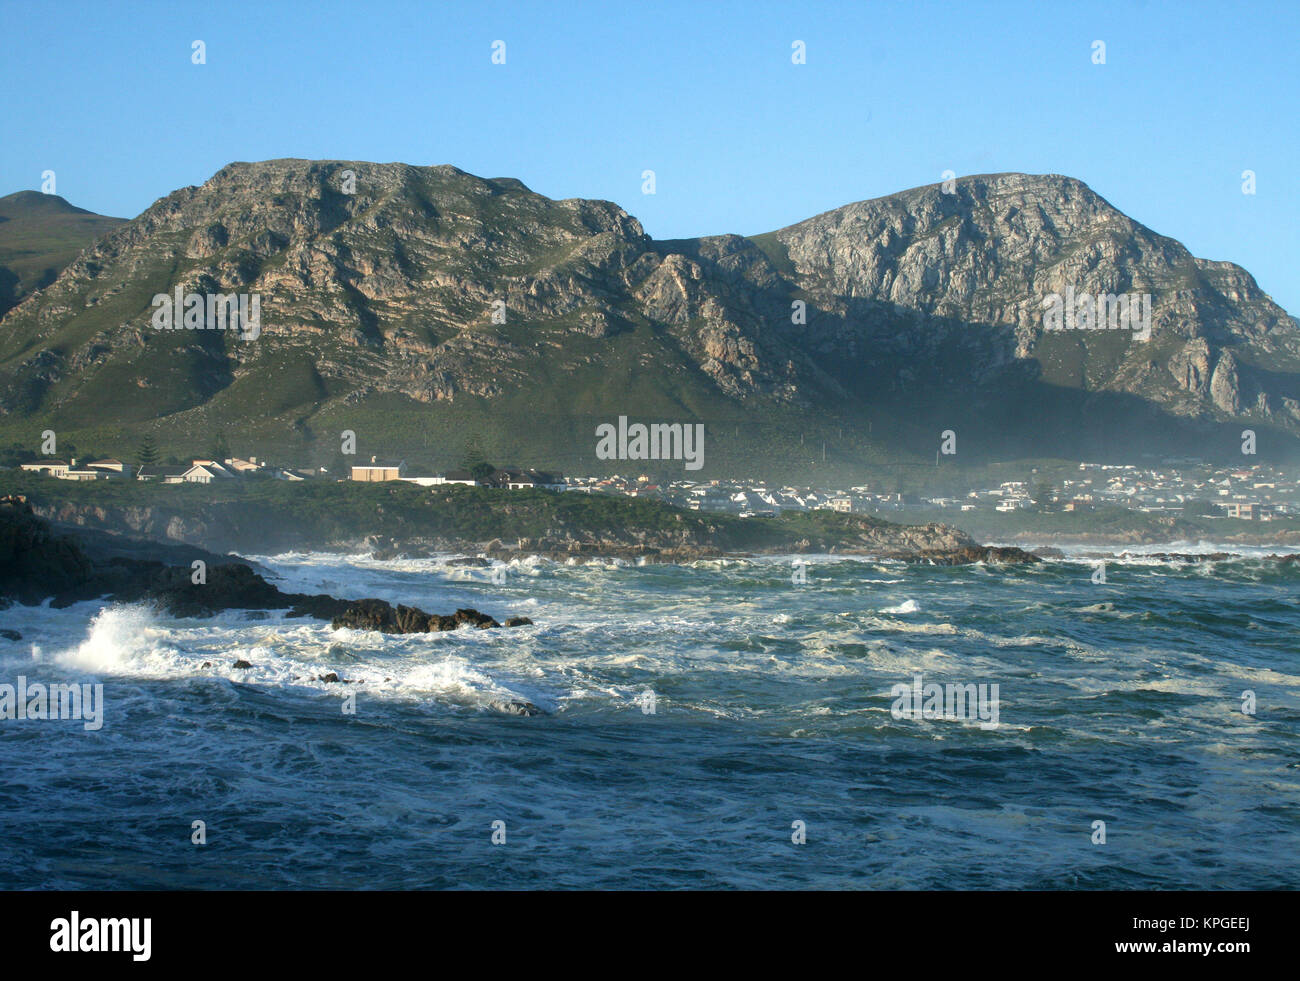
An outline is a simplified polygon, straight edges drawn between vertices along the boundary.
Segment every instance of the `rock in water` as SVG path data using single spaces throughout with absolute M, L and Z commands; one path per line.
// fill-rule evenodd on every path
M 460 609 L 452 616 L 426 613 L 417 608 L 400 605 L 394 607 L 386 601 L 375 599 L 364 599 L 354 602 L 334 618 L 331 625 L 335 630 L 343 627 L 399 634 L 454 630 L 462 624 L 469 624 L 480 629 L 501 627 L 495 619 L 474 609 Z
M 458 609 L 454 617 L 457 624 L 466 623 L 479 629 L 492 628 L 497 628 L 502 625 L 491 617 L 472 609 Z
M 1043 561 L 1037 556 L 1016 547 L 1002 547 L 970 545 L 953 548 L 939 549 L 921 549 L 915 552 L 884 554 L 884 558 L 899 559 L 910 562 L 949 566 L 971 564 L 981 562 L 1003 564 L 1031 564 Z
M 505 714 L 528 717 L 548 714 L 542 709 L 531 702 L 520 700 L 510 700 L 491 703 L 493 708 Z

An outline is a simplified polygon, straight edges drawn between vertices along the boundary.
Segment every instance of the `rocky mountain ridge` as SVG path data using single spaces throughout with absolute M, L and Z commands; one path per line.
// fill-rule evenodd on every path
M 619 415 L 703 423 L 710 434 L 709 469 L 762 458 L 810 460 L 804 437 L 827 443 L 834 461 L 931 458 L 943 428 L 961 429 L 960 451 L 982 459 L 1035 455 L 1077 458 L 1091 452 L 1230 455 L 1243 425 L 1259 428 L 1275 452 L 1294 450 L 1300 431 L 1300 327 L 1236 265 L 1200 259 L 1124 215 L 1077 179 L 1005 173 L 970 177 L 845 206 L 769 234 L 655 242 L 635 218 L 611 202 L 545 199 L 514 179 L 481 179 L 447 166 L 279 160 L 228 165 L 201 186 L 179 189 L 103 237 L 0 320 L 0 428 L 93 434 L 106 448 L 132 446 L 146 430 L 176 445 L 237 431 L 246 442 L 332 460 L 342 430 L 358 432 L 363 453 L 419 454 L 450 463 L 470 432 L 512 461 L 597 470 L 590 425 Z M 1152 295 L 1150 341 L 1113 330 L 1048 332 L 1043 326 L 1042 300 L 1066 291 Z M 263 328 L 255 341 L 225 331 L 153 329 L 152 298 L 179 289 L 200 294 L 258 294 Z

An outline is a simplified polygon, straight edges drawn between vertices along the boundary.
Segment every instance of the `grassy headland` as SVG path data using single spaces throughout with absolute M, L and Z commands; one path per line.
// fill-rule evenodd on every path
M 209 485 L 122 481 L 72 482 L 16 471 L 0 472 L 0 494 L 24 494 L 39 514 L 53 520 L 162 540 L 180 541 L 222 551 L 262 552 L 295 548 L 354 548 L 377 541 L 454 548 L 498 540 L 512 547 L 524 538 L 536 551 L 560 551 L 582 545 L 667 551 L 822 551 L 854 549 L 893 551 L 959 547 L 970 542 L 964 535 L 939 525 L 901 526 L 874 516 L 816 512 L 789 512 L 775 519 L 752 519 L 682 510 L 660 502 L 608 496 L 526 490 L 509 491 L 456 485 L 430 488 L 397 482 L 375 484 L 325 481 L 238 480 Z

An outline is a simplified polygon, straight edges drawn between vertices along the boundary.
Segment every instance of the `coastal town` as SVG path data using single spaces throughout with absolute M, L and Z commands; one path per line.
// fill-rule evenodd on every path
M 1037 479 L 1034 469 L 1022 480 L 1008 480 L 949 496 L 908 493 L 867 484 L 838 488 L 775 486 L 758 480 L 727 479 L 656 481 L 651 475 L 567 476 L 530 468 L 479 466 L 436 473 L 419 471 L 402 460 L 371 459 L 351 465 L 346 474 L 321 467 L 289 467 L 254 457 L 194 458 L 186 464 L 129 464 L 115 458 L 91 460 L 40 459 L 20 464 L 21 470 L 69 481 L 132 480 L 169 484 L 210 484 L 251 479 L 352 481 L 370 483 L 397 481 L 428 487 L 451 485 L 609 495 L 656 500 L 689 510 L 722 513 L 743 517 L 772 517 L 787 511 L 831 510 L 846 513 L 917 512 L 1006 512 L 1025 511 L 1086 512 L 1109 506 L 1175 517 L 1185 515 L 1265 522 L 1300 515 L 1300 481 L 1293 472 L 1262 464 L 1226 468 L 1197 462 L 1157 467 L 1084 462 L 1073 469 Z

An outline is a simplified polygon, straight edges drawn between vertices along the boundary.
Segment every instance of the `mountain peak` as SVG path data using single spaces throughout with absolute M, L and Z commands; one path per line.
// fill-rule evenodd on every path
M 74 206 L 61 196 L 30 190 L 22 190 L 0 198 L 0 218 L 12 220 L 18 218 L 45 216 L 64 214 L 69 215 L 94 215 L 93 212 Z

